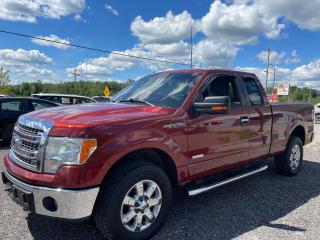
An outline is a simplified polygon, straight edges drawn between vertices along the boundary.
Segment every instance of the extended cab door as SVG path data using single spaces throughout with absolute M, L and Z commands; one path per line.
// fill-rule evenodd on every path
M 190 177 L 195 178 L 208 175 L 231 168 L 242 165 L 247 163 L 249 144 L 249 136 L 250 130 L 248 125 L 249 111 L 245 104 L 244 99 L 243 92 L 239 83 L 242 80 L 230 75 L 225 75 L 221 76 L 214 76 L 208 79 L 195 98 L 194 102 L 203 102 L 206 97 L 211 96 L 229 96 L 231 100 L 230 112 L 225 114 L 207 114 L 197 115 L 192 109 L 188 113 L 187 125 L 189 168 Z
M 270 104 L 269 104 L 262 86 L 259 80 L 252 76 L 242 76 L 242 84 L 250 111 L 249 126 L 250 130 L 249 147 L 249 161 L 253 161 L 267 156 L 269 153 L 271 141 L 272 119 L 272 114 Z

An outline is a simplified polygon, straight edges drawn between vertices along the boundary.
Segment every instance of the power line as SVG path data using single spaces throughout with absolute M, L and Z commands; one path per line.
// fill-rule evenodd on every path
M 22 37 L 40 40 L 43 41 L 60 44 L 73 47 L 84 49 L 93 51 L 106 53 L 115 55 L 122 56 L 139 59 L 151 61 L 165 63 L 170 64 L 174 64 L 188 66 L 191 64 L 178 62 L 151 58 L 138 56 L 127 54 L 112 51 L 89 47 L 81 45 L 68 43 L 58 41 L 44 38 L 15 32 L 3 30 L 0 29 L 0 33 L 3 33 Z

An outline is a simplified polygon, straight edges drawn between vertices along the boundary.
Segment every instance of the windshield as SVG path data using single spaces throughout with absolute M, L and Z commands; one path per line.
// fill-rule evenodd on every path
M 121 91 L 115 96 L 111 100 L 118 102 L 138 103 L 143 104 L 143 102 L 157 106 L 179 108 L 182 104 L 196 82 L 200 79 L 202 75 L 197 73 L 183 72 L 178 72 L 174 73 L 160 73 L 147 76 L 140 79 L 130 85 Z

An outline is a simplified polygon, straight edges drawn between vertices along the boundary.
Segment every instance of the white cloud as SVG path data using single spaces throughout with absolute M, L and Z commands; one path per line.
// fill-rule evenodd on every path
M 40 38 L 45 39 L 50 41 L 47 41 L 39 39 L 32 39 L 31 41 L 36 44 L 45 46 L 49 46 L 61 49 L 66 49 L 70 47 L 71 46 L 65 45 L 66 44 L 70 44 L 70 41 L 61 38 L 53 34 L 48 35 L 50 36 L 42 36 L 40 35 L 36 37 Z M 64 44 L 62 44 L 54 42 L 49 42 L 51 41 L 55 41 L 59 42 L 64 43 Z
M 96 58 L 88 59 L 83 62 L 79 63 L 76 67 L 81 74 L 86 74 L 90 76 L 107 76 L 111 74 L 116 71 L 122 71 L 126 70 L 131 69 L 136 66 L 142 66 L 154 71 L 161 69 L 167 66 L 166 64 L 140 59 L 123 56 L 121 55 L 111 54 L 107 57 L 100 57 Z M 130 55 L 147 58 L 153 58 L 156 56 L 152 53 L 141 47 L 143 46 L 137 46 L 130 49 L 123 51 L 115 51 L 116 53 Z M 66 71 L 69 72 L 75 68 L 67 68 Z
M 229 65 L 231 61 L 235 58 L 239 50 L 240 49 L 234 46 L 234 45 L 223 42 L 216 41 L 210 40 L 202 40 L 194 46 L 194 61 L 198 64 L 211 66 L 225 67 Z
M 0 61 L 1 65 L 12 64 L 21 64 L 19 63 L 28 64 L 37 64 L 35 65 L 51 64 L 53 63 L 52 59 L 44 54 L 37 50 L 31 50 L 17 49 L 16 51 L 11 49 L 1 49 L 0 52 Z
M 105 9 L 109 11 L 111 13 L 116 16 L 119 16 L 119 12 L 110 5 L 105 4 Z
M 149 52 L 151 58 L 160 58 L 168 60 L 169 61 L 186 63 L 186 60 L 189 60 L 190 52 L 190 45 L 185 42 L 181 41 L 179 42 L 168 44 L 151 44 L 139 45 L 142 49 L 142 45 L 146 52 Z
M 288 64 L 296 64 L 301 62 L 301 59 L 296 50 L 294 50 L 294 52 L 293 50 L 288 58 L 286 58 L 285 63 Z
M 53 64 L 53 60 L 49 57 L 42 53 L 37 50 L 28 50 L 20 49 L 16 50 L 8 49 L 0 49 L 0 65 L 8 69 L 12 73 L 17 75 L 20 79 L 24 79 L 28 81 L 36 80 L 42 77 L 45 77 L 45 81 L 56 79 L 60 76 L 51 70 L 46 67 Z
M 80 22 L 86 23 L 89 22 L 85 19 L 79 14 L 75 14 L 73 18 L 75 21 Z
M 235 1 L 232 5 L 228 5 L 219 0 L 212 2 L 210 10 L 201 20 L 201 29 L 210 39 L 218 39 L 235 43 L 240 44 L 256 43 L 260 35 L 264 35 L 268 38 L 278 38 L 281 34 L 281 30 L 285 27 L 283 24 L 279 24 L 276 17 L 267 16 L 260 10 L 258 6 L 250 1 Z
M 30 77 L 34 78 L 41 77 L 52 77 L 57 75 L 51 70 L 42 68 L 32 67 L 27 67 L 29 68 L 21 69 L 18 68 L 14 70 L 19 76 Z
M 144 43 L 150 43 L 165 44 L 177 42 L 181 41 L 190 36 L 191 27 L 194 21 L 191 16 L 187 11 L 183 11 L 181 14 L 175 15 L 170 11 L 163 17 L 157 17 L 149 21 L 145 21 L 141 16 L 137 16 L 131 24 L 131 30 L 134 36 L 136 36 Z
M 307 29 L 311 30 L 316 31 L 320 30 L 320 17 L 319 13 L 320 5 L 320 0 L 309 0 L 306 2 L 299 0 L 267 0 L 269 1 L 262 0 L 258 0 L 257 6 L 259 4 L 260 9 L 270 16 L 278 18 L 283 17 L 290 21 L 294 23 L 299 27 L 303 29 Z
M 285 52 L 281 52 L 279 53 L 275 51 L 271 51 L 270 54 L 270 63 L 274 65 L 279 64 L 281 63 L 286 54 Z M 263 51 L 257 54 L 257 58 L 263 62 L 263 63 L 267 64 L 268 60 L 268 51 Z
M 34 1 L 26 0 L 0 0 L 0 19 L 14 21 L 37 22 L 37 18 L 59 19 L 62 17 L 72 14 L 78 14 L 82 12 L 85 8 L 86 4 L 85 0 L 32 0 Z
M 320 83 L 320 59 L 319 59 L 312 61 L 309 63 L 298 67 L 293 70 L 293 79 L 296 81 L 316 81 Z
M 82 18 L 80 14 L 76 14 L 75 16 L 74 14 L 74 20 L 78 21 L 82 21 Z

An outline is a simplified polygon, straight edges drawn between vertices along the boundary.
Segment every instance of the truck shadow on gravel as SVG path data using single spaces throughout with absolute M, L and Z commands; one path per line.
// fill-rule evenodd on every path
M 231 239 L 262 226 L 266 226 L 272 228 L 295 232 L 303 232 L 307 230 L 292 225 L 278 224 L 271 223 L 274 221 L 286 215 L 320 194 L 320 164 L 316 162 L 304 161 L 304 166 L 302 171 L 297 177 L 285 177 L 277 175 L 271 171 L 267 171 L 243 180 L 210 192 L 190 198 L 180 189 L 175 191 L 174 202 L 167 219 L 161 231 L 152 239 Z M 93 222 L 89 221 L 78 223 L 72 223 L 29 214 L 27 219 L 29 228 L 32 235 L 36 240 L 53 239 L 103 239 L 102 235 L 96 230 Z

